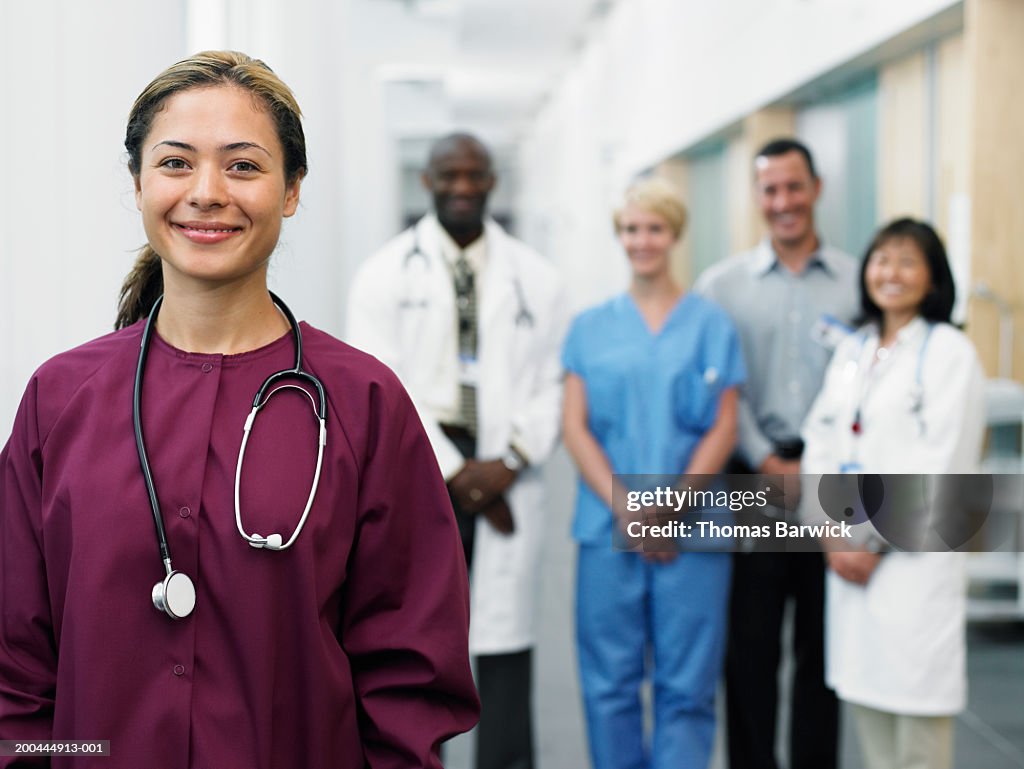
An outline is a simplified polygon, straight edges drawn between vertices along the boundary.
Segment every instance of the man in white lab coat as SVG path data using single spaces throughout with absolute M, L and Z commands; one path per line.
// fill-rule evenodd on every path
M 554 269 L 539 254 L 509 235 L 485 213 L 488 196 L 496 182 L 489 150 L 472 135 L 452 134 L 434 143 L 422 181 L 433 198 L 435 211 L 392 240 L 360 266 L 349 297 L 348 341 L 376 355 L 396 372 L 412 396 L 429 435 L 455 509 L 471 575 L 470 651 L 475 655 L 482 710 L 476 749 L 476 769 L 527 769 L 534 764 L 531 716 L 531 651 L 535 641 L 534 608 L 544 523 L 540 466 L 556 444 L 560 415 L 561 375 L 559 352 L 567 319 L 564 297 Z

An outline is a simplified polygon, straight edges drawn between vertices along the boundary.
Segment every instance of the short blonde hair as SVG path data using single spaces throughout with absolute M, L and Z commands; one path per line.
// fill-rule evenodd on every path
M 676 238 L 681 237 L 685 230 L 688 219 L 688 212 L 678 188 L 667 180 L 655 177 L 638 180 L 630 186 L 623 195 L 622 201 L 613 213 L 613 221 L 617 234 L 621 228 L 621 220 L 627 207 L 633 205 L 660 216 L 666 220 Z

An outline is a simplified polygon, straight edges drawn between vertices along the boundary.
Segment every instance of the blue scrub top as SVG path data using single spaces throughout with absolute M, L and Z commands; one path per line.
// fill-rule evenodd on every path
M 742 384 L 746 377 L 738 335 L 726 311 L 699 295 L 688 293 L 680 299 L 657 334 L 651 333 L 631 296 L 625 293 L 580 314 L 572 324 L 563 349 L 564 368 L 584 380 L 587 398 L 589 429 L 602 446 L 616 474 L 681 474 L 687 467 L 694 449 L 716 420 L 719 397 L 724 389 Z M 584 543 L 608 542 L 613 528 L 611 511 L 580 477 L 572 536 Z

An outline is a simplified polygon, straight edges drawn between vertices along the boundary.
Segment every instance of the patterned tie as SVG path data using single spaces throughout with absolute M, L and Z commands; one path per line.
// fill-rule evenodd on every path
M 458 319 L 459 356 L 462 360 L 475 361 L 477 356 L 477 301 L 475 287 L 475 275 L 463 251 L 460 251 L 453 267 L 453 273 Z M 462 382 L 460 386 L 459 419 L 474 437 L 477 431 L 476 386 Z

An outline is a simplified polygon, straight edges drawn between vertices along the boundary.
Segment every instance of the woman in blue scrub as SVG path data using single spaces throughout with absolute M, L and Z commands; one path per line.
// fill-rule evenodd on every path
M 676 190 L 665 181 L 652 179 L 632 185 L 614 216 L 615 230 L 628 258 L 632 276 L 628 291 L 582 313 L 572 324 L 563 353 L 566 375 L 563 422 L 564 440 L 581 473 L 572 534 L 580 542 L 577 593 L 577 643 L 592 762 L 595 769 L 626 769 L 707 766 L 715 730 L 714 695 L 722 666 L 731 565 L 728 553 L 627 551 L 612 548 L 613 534 L 625 532 L 632 518 L 617 492 L 613 503 L 614 474 L 654 475 L 713 474 L 721 470 L 736 441 L 737 388 L 745 376 L 737 334 L 725 312 L 707 300 L 686 291 L 670 274 L 670 251 L 685 230 L 686 210 Z M 640 687 L 648 675 L 653 683 L 653 734 L 646 745 Z

